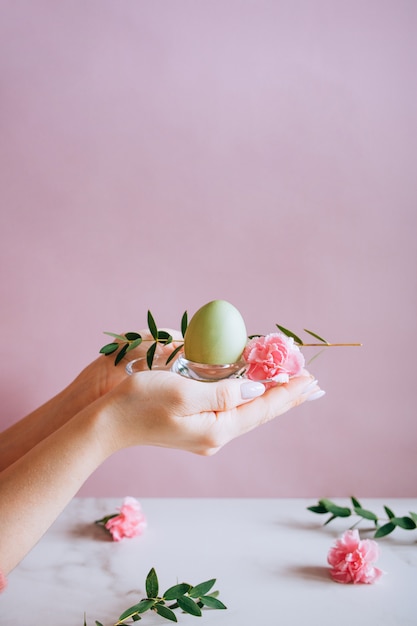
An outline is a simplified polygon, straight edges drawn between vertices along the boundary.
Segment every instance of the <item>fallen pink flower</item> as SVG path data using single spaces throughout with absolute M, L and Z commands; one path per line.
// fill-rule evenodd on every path
M 118 509 L 120 514 L 110 517 L 105 524 L 105 528 L 111 533 L 114 541 L 119 541 L 125 538 L 131 538 L 142 534 L 146 526 L 146 519 L 141 509 L 140 504 L 135 498 L 127 497 L 124 500 L 122 506 Z
M 379 549 L 376 541 L 370 539 L 362 540 L 360 538 L 358 530 L 347 530 L 329 551 L 328 556 L 328 562 L 331 566 L 330 574 L 333 580 L 340 583 L 365 583 L 370 584 L 375 582 L 382 576 L 383 571 L 373 566 L 379 555 Z

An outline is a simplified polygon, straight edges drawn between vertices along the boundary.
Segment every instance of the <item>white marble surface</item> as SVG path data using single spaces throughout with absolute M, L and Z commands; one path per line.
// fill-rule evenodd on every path
M 8 589 L 0 598 L 0 626 L 82 626 L 85 612 L 88 626 L 94 626 L 97 619 L 107 626 L 113 625 L 121 612 L 144 597 L 144 581 L 149 568 L 156 567 L 162 589 L 185 580 L 192 584 L 214 577 L 227 611 L 206 610 L 201 618 L 178 614 L 179 624 L 251 626 L 296 626 L 308 624 L 323 626 L 380 626 L 417 625 L 417 531 L 396 530 L 392 535 L 379 541 L 381 555 L 378 564 L 387 574 L 375 585 L 341 585 L 330 581 L 326 559 L 327 553 L 333 542 L 348 526 L 348 520 L 340 520 L 322 528 L 324 518 L 305 510 L 315 500 L 259 499 L 140 499 L 149 524 L 143 536 L 118 543 L 109 540 L 105 532 L 93 524 L 94 520 L 114 511 L 123 498 L 80 498 L 73 501 L 35 548 L 10 575 Z M 389 504 L 398 515 L 417 510 L 417 500 L 361 500 L 363 505 L 382 514 L 382 504 Z M 147 612 L 140 623 L 144 625 L 172 623 Z

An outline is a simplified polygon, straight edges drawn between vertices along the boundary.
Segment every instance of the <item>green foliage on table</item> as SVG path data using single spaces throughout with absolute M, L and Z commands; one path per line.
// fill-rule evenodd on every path
M 203 607 L 214 609 L 226 609 L 227 607 L 217 598 L 218 592 L 211 590 L 217 579 L 211 579 L 194 586 L 187 583 L 182 583 L 169 587 L 163 594 L 159 595 L 159 579 L 153 567 L 147 575 L 145 585 L 147 597 L 122 612 L 114 626 L 122 626 L 141 620 L 143 613 L 151 609 L 161 617 L 174 622 L 178 621 L 174 610 L 179 608 L 183 612 L 195 616 L 201 616 Z M 95 626 L 103 626 L 100 622 L 95 621 Z M 84 626 L 87 626 L 85 615 L 84 617 Z M 166 602 L 172 602 L 169 606 Z
M 417 528 L 417 513 L 413 512 L 409 512 L 409 516 L 396 516 L 394 512 L 389 507 L 384 505 L 384 508 L 387 518 L 381 518 L 373 512 L 367 509 L 363 508 L 357 498 L 351 497 L 352 508 L 344 506 L 340 506 L 329 499 L 320 499 L 317 504 L 306 508 L 315 514 L 331 514 L 323 525 L 326 525 L 333 520 L 337 518 L 346 518 L 356 514 L 359 518 L 351 528 L 353 528 L 364 520 L 368 520 L 374 523 L 375 530 L 374 537 L 375 539 L 384 537 L 391 533 L 398 527 L 407 530 L 413 530 Z

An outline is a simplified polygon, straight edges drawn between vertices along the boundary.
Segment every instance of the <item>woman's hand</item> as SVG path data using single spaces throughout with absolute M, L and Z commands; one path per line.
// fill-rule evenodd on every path
M 308 373 L 265 391 L 263 383 L 229 379 L 214 383 L 197 382 L 167 371 L 146 371 L 125 377 L 118 385 L 110 373 L 103 382 L 114 387 L 57 428 L 57 407 L 54 401 L 17 425 L 17 429 L 0 437 L 4 444 L 3 452 L 14 447 L 10 445 L 14 439 L 19 445 L 11 452 L 16 460 L 0 473 L 0 518 L 3 522 L 0 536 L 0 562 L 5 572 L 9 572 L 35 544 L 90 475 L 113 453 L 128 446 L 150 445 L 181 449 L 203 455 L 211 455 L 233 439 L 270 420 L 309 399 L 319 397 L 320 393 L 317 383 Z M 22 453 L 22 442 L 28 438 L 28 426 L 33 431 L 27 451 Z
M 147 371 L 129 377 L 101 400 L 107 428 L 102 432 L 111 433 L 110 440 L 116 449 L 137 445 L 150 445 L 181 449 L 203 455 L 212 455 L 231 440 L 276 417 L 307 400 L 321 395 L 317 382 L 305 371 L 302 376 L 291 379 L 286 385 L 278 385 L 265 391 L 263 383 L 239 379 L 229 379 L 213 383 L 200 382 L 182 377 L 171 372 Z
M 42 441 L 53 433 L 94 402 L 105 395 L 126 379 L 129 378 L 125 370 L 125 363 L 136 358 L 144 357 L 153 339 L 147 330 L 140 333 L 144 340 L 139 347 L 129 352 L 125 358 L 115 367 L 113 357 L 101 355 L 81 372 L 72 383 L 51 399 L 1 434 L 0 441 L 0 471 L 13 463 Z M 168 356 L 179 343 L 174 343 L 165 346 L 159 345 L 156 353 Z M 183 336 L 177 331 L 166 329 L 175 339 L 180 340 Z
M 143 340 L 141 344 L 133 350 L 129 351 L 122 361 L 116 367 L 114 364 L 114 355 L 105 356 L 101 355 L 84 369 L 71 384 L 70 387 L 78 396 L 81 393 L 85 406 L 104 395 L 110 391 L 127 377 L 125 366 L 131 360 L 145 357 L 148 349 L 154 340 L 148 330 L 138 331 Z M 168 357 L 171 353 L 183 340 L 180 331 L 169 329 L 162 329 L 171 334 L 174 339 L 173 343 L 166 345 L 159 344 L 157 350 L 156 354 Z M 147 369 L 146 363 L 144 361 L 144 369 Z M 78 411 L 82 408 L 78 406 Z

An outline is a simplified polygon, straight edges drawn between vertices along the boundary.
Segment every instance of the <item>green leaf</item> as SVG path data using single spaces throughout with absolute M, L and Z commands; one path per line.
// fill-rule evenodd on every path
M 308 366 L 316 359 L 326 350 L 324 349 L 320 350 L 320 351 L 310 358 L 307 364 Z
M 328 345 L 329 343 L 329 342 L 321 337 L 317 334 L 307 329 L 304 329 L 305 332 L 317 339 L 321 342 Z
M 362 508 L 360 503 L 356 498 L 352 496 L 351 499 L 351 501 L 354 507 Z
M 174 609 L 178 608 L 178 604 L 179 603 L 175 602 L 171 604 L 170 604 L 168 608 L 173 609 Z
M 119 617 L 119 623 L 131 617 L 135 614 L 143 613 L 152 607 L 155 603 L 155 599 L 142 599 L 140 602 L 130 607 L 123 612 Z
M 181 346 L 176 346 L 178 347 L 174 349 L 169 356 L 166 361 L 166 364 L 170 363 L 173 360 L 180 350 L 182 350 L 183 346 L 184 345 L 179 345 Z
M 132 617 L 133 621 L 136 621 L 134 622 L 141 620 L 141 619 L 140 615 L 136 614 L 135 613 Z
M 153 567 L 149 572 L 146 579 L 146 591 L 148 598 L 156 598 L 158 595 L 159 587 L 159 583 L 158 578 L 156 572 Z
M 296 334 L 280 325 L 276 324 L 277 328 L 288 337 L 292 337 L 297 344 L 302 345 L 303 345 L 303 342 Z
M 391 522 L 397 526 L 398 526 L 404 529 L 411 530 L 415 529 L 417 526 L 415 521 L 410 517 L 406 516 L 401 516 L 403 517 L 395 517 L 391 519 Z
M 188 326 L 188 316 L 187 311 L 185 311 L 182 316 L 181 323 L 181 332 L 183 337 L 184 337 Z
M 120 350 L 117 355 L 115 359 L 115 365 L 117 365 L 124 357 L 128 349 L 129 345 L 127 342 Z
M 185 595 L 191 589 L 191 585 L 186 583 L 182 583 L 171 587 L 162 595 L 166 601 L 175 600 L 180 596 Z
M 145 608 L 142 606 L 144 602 L 151 602 L 151 604 L 155 604 L 155 600 L 142 600 L 137 604 L 135 604 L 124 611 L 119 617 L 118 624 L 125 621 L 126 619 L 130 619 L 132 617 L 137 613 L 144 613 L 149 607 Z
M 206 595 L 214 585 L 216 581 L 216 579 L 211 579 L 194 586 L 189 592 L 189 596 L 192 598 L 197 598 L 201 596 L 202 595 Z
M 126 334 L 125 332 L 125 337 L 130 341 L 134 341 L 140 339 L 142 339 L 140 334 L 135 332 L 127 332 Z
M 326 507 L 327 511 L 331 513 L 337 517 L 349 517 L 352 513 L 350 508 L 346 507 L 341 507 L 337 505 L 332 501 L 328 499 L 321 499 L 318 504 Z
M 108 344 L 107 344 L 101 348 L 99 352 L 102 354 L 108 355 L 113 353 L 114 352 L 118 349 L 120 344 L 115 342 L 113 342 Z
M 125 340 L 125 336 L 118 334 L 117 334 L 110 332 L 104 331 L 104 334 L 111 336 L 120 340 L 124 342 Z
M 395 515 L 391 509 L 387 506 L 384 505 L 384 509 L 388 517 L 389 518 L 391 519 L 395 517 Z
M 100 622 L 96 620 L 95 621 L 95 625 L 98 626 L 102 626 L 104 625 Z
M 151 334 L 154 339 L 157 340 L 158 332 L 156 324 L 151 312 L 148 310 L 147 318 L 148 320 L 148 326 Z
M 100 519 L 101 520 L 96 520 L 94 523 L 98 525 L 104 525 L 111 519 L 118 516 L 120 514 L 118 513 L 112 513 L 114 514 L 110 514 Z
M 173 337 L 166 331 L 161 330 L 163 331 L 158 331 L 157 336 L 158 341 L 163 344 L 165 345 L 173 342 Z
M 412 519 L 417 523 L 417 513 L 412 512 L 410 511 L 409 513 Z
M 200 601 L 206 606 L 213 609 L 227 609 L 227 608 L 221 601 L 214 597 L 210 596 L 200 596 Z
M 376 514 L 359 506 L 355 506 L 354 509 L 355 513 L 361 517 L 366 519 L 375 521 L 376 523 L 378 520 L 378 518 Z
M 172 610 L 165 606 L 161 604 L 157 603 L 153 608 L 160 616 L 171 621 L 176 622 L 177 622 L 177 618 L 175 614 Z
M 185 612 L 195 616 L 201 616 L 201 610 L 196 603 L 196 602 L 189 597 L 185 596 L 179 596 L 177 600 L 179 607 Z
M 155 352 L 157 347 L 157 343 L 153 343 L 149 348 L 147 351 L 146 355 L 147 363 L 149 369 L 153 369 L 152 368 Z
M 387 523 L 378 528 L 374 535 L 375 538 L 381 538 L 391 533 L 395 528 L 396 527 L 394 523 L 390 522 Z
M 145 612 L 151 608 L 155 603 L 155 599 L 153 598 L 145 598 L 147 599 L 142 599 L 138 605 L 137 606 L 138 608 L 136 612 L 140 614 Z
M 323 514 L 328 513 L 328 512 L 327 508 L 322 505 L 314 505 L 306 508 L 309 510 L 315 513 L 319 514 Z
M 142 342 L 142 340 L 141 338 L 130 342 L 128 346 L 127 351 L 130 351 L 134 349 L 139 346 Z
M 335 519 L 336 519 L 337 516 L 335 515 L 331 515 L 326 521 L 324 524 L 325 525 L 329 524 L 329 523 Z

